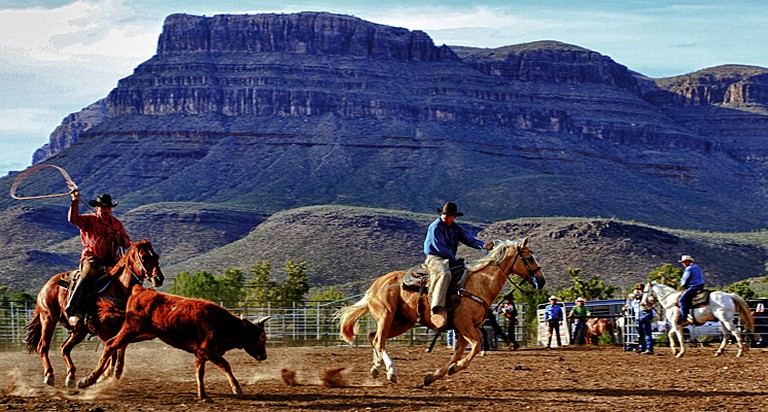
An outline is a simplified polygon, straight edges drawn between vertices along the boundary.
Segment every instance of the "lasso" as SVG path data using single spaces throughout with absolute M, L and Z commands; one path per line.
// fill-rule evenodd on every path
M 71 192 L 78 188 L 65 169 L 58 166 L 50 164 L 39 164 L 25 170 L 18 175 L 10 188 L 10 195 L 13 199 L 22 200 L 27 200 L 70 196 Z M 16 191 L 19 185 L 32 173 L 43 168 L 53 168 L 59 171 L 65 179 L 70 190 L 70 192 L 44 195 L 26 196 L 17 196 Z

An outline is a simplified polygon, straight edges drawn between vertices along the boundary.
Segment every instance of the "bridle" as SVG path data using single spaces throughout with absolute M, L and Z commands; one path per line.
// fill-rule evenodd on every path
M 144 260 L 139 253 L 138 247 L 133 247 L 137 250 L 135 252 L 137 256 L 133 263 L 135 264 L 135 261 L 138 261 L 140 268 L 143 273 L 143 277 L 140 277 L 133 268 L 133 264 L 126 264 L 126 268 L 133 277 L 138 283 L 138 284 L 143 285 L 145 281 L 149 280 L 151 276 L 150 275 L 151 272 L 147 269 L 146 264 Z M 150 257 L 154 256 L 155 252 L 150 249 L 146 250 Z
M 519 290 L 523 282 L 531 283 L 535 284 L 535 274 L 542 271 L 541 265 L 537 267 L 537 269 L 533 270 L 528 259 L 523 256 L 523 250 L 519 243 L 516 246 L 516 254 L 510 266 L 509 273 L 505 273 L 500 264 L 507 258 L 509 251 L 508 245 L 504 245 L 505 248 L 503 256 L 490 264 L 498 267 L 503 276 L 505 276 L 510 283 Z M 520 276 L 522 279 L 519 285 L 515 283 L 511 276 L 512 273 L 516 273 L 514 271 L 515 264 L 519 258 L 525 267 L 527 272 L 526 276 Z M 496 241 L 500 243 L 504 241 Z
M 655 301 L 651 303 L 652 305 L 656 304 L 664 311 L 667 309 L 661 301 L 668 299 L 667 298 L 677 292 L 674 291 L 670 292 L 663 296 L 657 296 L 657 294 L 653 288 L 653 283 L 648 283 L 648 292 L 646 292 L 648 297 L 646 300 L 646 303 L 650 297 Z M 669 306 L 671 307 L 675 305 Z

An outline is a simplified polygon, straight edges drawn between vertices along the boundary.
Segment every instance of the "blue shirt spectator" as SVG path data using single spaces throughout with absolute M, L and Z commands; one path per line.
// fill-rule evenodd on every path
M 561 306 L 555 302 L 546 306 L 544 314 L 545 316 L 545 321 L 555 320 L 559 321 L 563 321 L 563 311 Z

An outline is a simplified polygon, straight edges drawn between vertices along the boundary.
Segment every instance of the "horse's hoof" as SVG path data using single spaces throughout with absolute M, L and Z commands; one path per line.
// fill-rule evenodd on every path
M 377 367 L 373 367 L 370 372 L 372 378 L 375 379 L 379 377 L 379 373 L 380 373 L 378 368 Z
M 448 375 L 452 375 L 458 372 L 456 364 L 453 364 L 449 366 L 448 371 L 447 370 Z
M 427 374 L 424 379 L 424 385 L 425 387 L 429 385 L 434 382 L 434 375 L 432 374 Z
M 242 388 L 236 388 L 233 392 L 237 399 L 242 399 L 243 397 L 243 393 L 241 389 Z
M 93 379 L 89 376 L 88 376 L 81 378 L 77 383 L 77 387 L 80 388 L 84 388 L 93 384 Z
M 394 373 L 388 373 L 387 375 L 387 379 L 391 382 L 393 383 L 397 383 L 397 375 Z
M 72 376 L 67 376 L 65 383 L 66 387 L 70 388 L 74 388 L 76 385 L 76 381 L 74 377 Z
M 43 383 L 49 386 L 54 386 L 54 376 L 48 376 L 44 377 Z

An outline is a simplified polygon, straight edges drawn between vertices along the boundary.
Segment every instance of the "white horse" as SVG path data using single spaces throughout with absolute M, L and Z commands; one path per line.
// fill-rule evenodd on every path
M 729 335 L 734 335 L 738 348 L 737 357 L 742 356 L 743 352 L 742 340 L 739 332 L 733 322 L 734 316 L 737 310 L 740 316 L 740 322 L 753 332 L 754 327 L 750 309 L 745 300 L 736 294 L 715 291 L 710 294 L 709 301 L 706 306 L 693 309 L 692 314 L 697 323 L 702 323 L 715 319 L 721 322 L 723 338 L 715 356 L 721 355 L 727 343 Z M 683 340 L 682 325 L 677 323 L 680 310 L 678 306 L 678 300 L 682 293 L 671 287 L 655 282 L 651 282 L 646 285 L 642 301 L 645 305 L 653 305 L 658 302 L 662 306 L 666 320 L 672 325 L 668 336 L 672 352 L 678 358 L 682 356 L 685 351 L 685 346 Z M 675 335 L 679 341 L 681 349 L 676 354 Z M 686 324 L 690 323 L 686 319 Z

